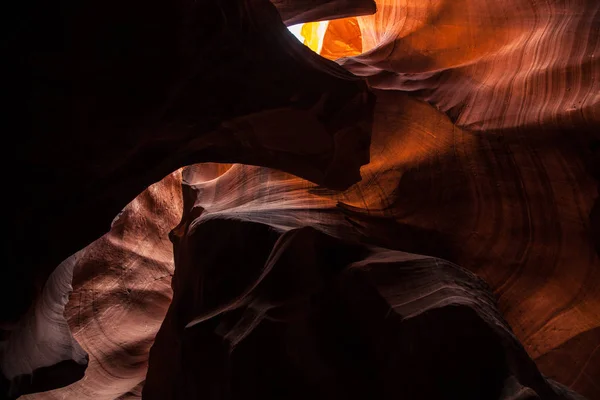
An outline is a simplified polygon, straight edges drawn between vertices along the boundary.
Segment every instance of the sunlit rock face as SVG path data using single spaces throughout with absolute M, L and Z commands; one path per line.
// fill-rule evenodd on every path
M 332 1 L 231 2 L 171 3 L 155 9 L 134 5 L 92 4 L 81 24 L 30 25 L 47 34 L 35 47 L 26 33 L 11 44 L 15 62 L 14 105 L 24 98 L 20 83 L 31 81 L 33 105 L 20 112 L 33 122 L 14 154 L 23 174 L 10 176 L 13 213 L 2 305 L 1 394 L 34 399 L 237 399 L 352 398 L 395 399 L 600 399 L 600 314 L 599 89 L 600 3 L 594 1 L 540 2 L 517 0 L 411 1 Z M 58 52 L 52 35 L 65 34 L 77 33 L 82 47 L 65 47 L 70 53 Z M 302 46 L 283 24 L 296 28 Z M 58 68 L 76 59 L 78 69 Z
M 330 59 L 346 57 L 338 62 L 354 74 L 366 77 L 372 87 L 409 92 L 448 114 L 457 125 L 473 130 L 482 131 L 533 126 L 537 129 L 571 128 L 576 125 L 579 129 L 597 125 L 600 120 L 600 58 L 599 21 L 600 3 L 592 0 L 538 2 L 527 0 L 465 0 L 453 1 L 379 0 L 376 14 L 340 20 L 325 33 L 320 53 Z M 362 55 L 356 56 L 356 30 L 352 28 L 357 22 L 359 27 Z M 339 49 L 339 41 L 349 45 L 345 53 Z M 335 39 L 326 40 L 328 35 Z
M 27 335 L 11 335 L 7 345 L 10 357 L 16 350 L 21 352 L 8 360 L 16 360 L 20 365 L 3 365 L 3 370 L 9 372 L 28 367 L 37 368 L 42 361 L 49 367 L 61 359 L 51 354 L 44 358 L 40 357 L 53 349 L 69 356 L 73 340 L 89 359 L 84 379 L 66 386 L 82 376 L 84 371 L 74 369 L 75 365 L 60 370 L 50 367 L 50 372 L 40 374 L 38 368 L 32 377 L 27 373 L 12 386 L 13 394 L 49 390 L 63 385 L 67 387 L 22 398 L 71 399 L 114 399 L 134 392 L 145 379 L 149 348 L 169 306 L 172 293 L 170 284 L 173 271 L 172 246 L 167 233 L 178 223 L 182 212 L 181 189 L 181 172 L 176 172 L 146 190 L 125 208 L 113 222 L 109 232 L 64 262 L 54 273 L 65 271 L 72 275 L 72 288 L 60 286 L 63 292 L 55 295 L 71 297 L 61 311 L 68 324 L 66 330 L 59 331 L 42 318 L 24 318 L 26 324 L 36 323 L 42 336 L 35 347 Z M 50 301 L 45 300 L 37 309 L 37 314 L 45 315 Z M 18 349 L 18 336 L 26 343 Z

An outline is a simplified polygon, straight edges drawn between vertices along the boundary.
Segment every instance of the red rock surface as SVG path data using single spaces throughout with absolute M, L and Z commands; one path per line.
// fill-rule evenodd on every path
M 8 279 L 1 282 L 2 304 L 14 303 L 0 310 L 0 321 L 7 324 L 24 313 L 50 273 L 61 261 L 108 231 L 110 220 L 141 191 L 183 165 L 209 161 L 238 162 L 276 167 L 340 190 L 359 180 L 358 167 L 368 162 L 371 99 L 366 84 L 331 61 L 325 60 L 298 43 L 283 25 L 275 8 L 268 1 L 234 2 L 223 5 L 216 1 L 202 2 L 159 2 L 150 6 L 143 2 L 96 1 L 63 5 L 69 12 L 44 1 L 36 11 L 22 11 L 30 19 L 24 27 L 16 23 L 8 48 L 15 75 L 6 94 L 15 96 L 11 104 L 30 124 L 25 125 L 15 139 L 6 165 L 20 166 L 19 174 L 9 175 L 9 185 L 17 195 L 9 197 L 13 234 L 6 244 Z M 26 251 L 36 242 L 36 252 Z
M 600 3 L 590 0 L 540 2 L 528 0 L 378 1 L 376 14 L 371 1 L 274 1 L 282 16 L 266 1 L 125 3 L 91 2 L 57 8 L 47 2 L 15 16 L 6 48 L 13 79 L 7 86 L 10 116 L 22 125 L 4 170 L 20 169 L 9 177 L 9 233 L 1 290 L 0 395 L 37 399 L 233 399 L 241 398 L 580 399 L 600 399 L 600 215 L 598 203 L 600 103 Z M 299 45 L 282 24 L 346 17 L 329 24 L 320 54 L 336 60 L 344 69 Z M 210 161 L 239 164 L 195 164 Z

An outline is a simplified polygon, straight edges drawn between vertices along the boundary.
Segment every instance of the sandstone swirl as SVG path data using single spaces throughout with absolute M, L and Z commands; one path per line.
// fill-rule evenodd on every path
M 231 220 L 268 226 L 278 232 L 307 227 L 344 241 L 372 244 L 393 250 L 439 257 L 464 266 L 484 278 L 498 297 L 499 308 L 530 356 L 537 361 L 543 373 L 578 390 L 591 399 L 596 398 L 594 377 L 599 371 L 594 351 L 599 343 L 594 335 L 598 328 L 598 260 L 591 243 L 585 210 L 590 210 L 595 196 L 592 178 L 576 183 L 574 194 L 585 202 L 564 199 L 566 192 L 549 190 L 538 178 L 545 164 L 526 163 L 535 148 L 537 155 L 586 172 L 576 152 L 563 145 L 559 153 L 554 146 L 547 149 L 540 140 L 528 140 L 529 147 L 520 149 L 508 133 L 503 139 L 493 136 L 486 137 L 457 128 L 449 119 L 428 105 L 399 92 L 376 92 L 377 100 L 374 118 L 370 164 L 362 169 L 363 181 L 344 192 L 329 191 L 301 179 L 269 169 L 239 165 L 199 165 L 184 169 L 184 197 L 187 201 L 183 221 L 191 225 L 209 224 L 211 237 L 220 232 L 234 232 Z M 211 262 L 216 262 L 213 273 L 220 271 L 218 259 L 241 252 L 224 248 L 215 253 L 216 261 L 197 261 L 197 272 L 189 265 L 192 254 L 175 256 L 191 273 L 202 274 Z M 239 234 L 240 238 L 220 239 L 190 246 L 198 249 L 198 258 L 206 252 L 205 246 L 249 241 L 259 234 Z M 547 180 L 552 185 L 575 184 L 567 170 Z M 212 295 L 203 291 L 206 301 L 221 301 L 219 295 L 227 296 L 227 283 Z M 85 349 L 101 363 L 104 357 L 101 346 Z M 172 306 L 172 313 L 192 313 L 181 301 Z M 115 395 L 98 390 L 93 393 L 107 399 Z M 182 286 L 194 284 L 194 278 L 181 278 Z M 65 390 L 73 390 L 78 384 L 56 391 L 58 399 Z M 555 203 L 563 205 L 552 214 L 547 211 Z M 183 225 L 173 231 L 176 237 L 187 229 Z M 115 325 L 105 336 L 119 335 Z M 90 383 L 98 379 L 93 371 L 88 371 Z M 156 367 L 162 377 L 162 361 L 156 361 Z M 517 378 L 517 382 L 537 392 L 535 388 Z M 171 325 L 167 318 L 164 329 L 177 329 Z M 490 312 L 497 313 L 491 303 L 485 306 Z M 224 276 L 214 278 L 227 282 L 231 279 Z M 184 318 L 186 324 L 199 315 Z M 80 301 L 73 296 L 70 303 L 76 304 Z M 439 333 L 443 338 L 446 331 L 440 328 Z
M 366 76 L 373 87 L 409 92 L 431 103 L 449 115 L 457 125 L 484 132 L 498 129 L 530 127 L 542 133 L 560 127 L 588 128 L 600 124 L 600 3 L 594 0 L 558 1 L 507 0 L 461 0 L 455 1 L 379 0 L 376 15 L 357 17 L 362 36 L 362 55 L 340 61 L 346 68 L 358 75 Z
M 18 129 L 2 167 L 19 170 L 7 176 L 12 195 L 7 196 L 11 234 L 5 245 L 7 279 L 0 281 L 0 321 L 3 327 L 19 318 L 35 300 L 48 276 L 59 263 L 106 232 L 113 217 L 141 191 L 182 166 L 199 162 L 241 162 L 278 168 L 340 190 L 360 180 L 358 168 L 368 162 L 370 119 L 373 100 L 365 83 L 331 61 L 325 60 L 297 42 L 285 27 L 273 5 L 267 1 L 248 0 L 223 4 L 215 0 L 200 3 L 160 1 L 151 6 L 139 0 L 123 4 L 116 0 L 64 4 L 64 9 L 49 2 L 24 9 L 14 22 L 6 51 L 13 74 L 5 93 L 15 111 L 9 114 Z
M 3 167 L 8 173 L 9 229 L 3 278 L 0 282 L 1 395 L 31 399 L 233 399 L 244 398 L 577 399 L 600 400 L 600 234 L 600 3 L 594 0 L 382 0 L 376 2 L 356 0 L 208 1 L 200 2 L 89 2 L 65 12 L 45 3 L 15 19 L 14 35 L 6 41 L 13 81 L 6 86 L 21 133 Z M 329 19 L 319 57 L 297 42 L 283 25 Z

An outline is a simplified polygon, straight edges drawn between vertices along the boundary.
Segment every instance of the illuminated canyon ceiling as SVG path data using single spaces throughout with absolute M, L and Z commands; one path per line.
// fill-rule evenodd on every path
M 7 67 L 3 89 L 5 118 L 3 271 L 0 284 L 0 399 L 129 399 L 474 399 L 600 399 L 600 9 L 599 0 L 326 0 L 90 1 L 17 3 L 6 24 L 2 47 Z

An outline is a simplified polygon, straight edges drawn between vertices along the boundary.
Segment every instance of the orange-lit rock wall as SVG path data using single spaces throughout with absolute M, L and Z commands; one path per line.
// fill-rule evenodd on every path
M 448 1 L 387 0 L 374 3 L 362 1 L 272 1 L 279 13 L 266 1 L 248 1 L 168 4 L 137 15 L 134 3 L 112 14 L 109 2 L 84 26 L 61 23 L 93 43 L 65 55 L 43 41 L 32 47 L 26 34 L 10 48 L 15 60 L 28 66 L 15 82 L 31 82 L 29 120 L 34 122 L 11 157 L 23 164 L 27 179 L 10 178 L 14 193 L 37 194 L 13 198 L 12 237 L 2 294 L 1 393 L 31 399 L 301 399 L 309 398 L 512 399 L 600 399 L 600 185 L 600 3 L 594 1 L 470 0 Z M 110 72 L 72 77 L 57 66 L 74 59 L 88 71 Z M 320 52 L 321 58 L 296 41 L 283 25 L 304 24 L 305 43 Z M 119 27 L 120 17 L 149 36 L 133 36 Z M 327 21 L 323 37 L 318 37 L 313 21 Z M 149 63 L 144 76 L 132 67 Z M 117 44 L 139 52 L 112 51 Z M 147 42 L 158 34 L 173 39 Z M 8 290 L 26 288 L 20 298 Z M 169 25 L 155 25 L 169 14 Z

